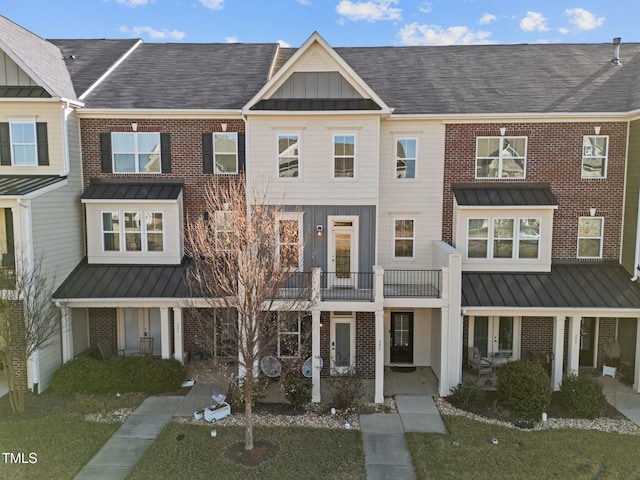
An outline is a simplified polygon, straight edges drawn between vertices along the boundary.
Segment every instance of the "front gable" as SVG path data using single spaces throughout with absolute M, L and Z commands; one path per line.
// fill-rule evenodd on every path
M 314 33 L 272 76 L 264 86 L 244 107 L 244 111 L 267 110 L 374 110 L 389 114 L 391 110 L 376 94 L 318 33 Z

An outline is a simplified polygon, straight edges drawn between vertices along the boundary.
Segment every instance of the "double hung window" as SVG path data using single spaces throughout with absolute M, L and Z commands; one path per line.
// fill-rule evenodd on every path
M 578 234 L 578 249 L 577 254 L 578 258 L 602 258 L 603 228 L 604 218 L 600 217 L 579 217 Z
M 35 122 L 10 122 L 11 150 L 13 165 L 18 166 L 34 166 L 38 165 L 36 126 Z
M 355 135 L 334 135 L 333 140 L 333 148 L 334 178 L 351 178 L 355 177 L 355 164 L 356 160 L 355 151 Z
M 116 211 L 114 212 L 102 212 L 102 225 L 103 251 L 120 252 L 164 252 L 164 244 L 163 215 L 161 212 Z
M 413 219 L 394 219 L 394 257 L 399 258 L 410 258 L 414 257 L 415 229 L 415 223 Z
M 478 137 L 476 140 L 476 178 L 525 178 L 527 141 L 527 137 L 501 137 Z
M 128 132 L 124 133 L 112 133 L 113 173 L 161 173 L 161 167 L 160 133 L 149 133 Z
M 302 224 L 302 220 L 298 214 L 283 214 L 277 221 L 277 239 L 276 244 L 278 263 L 283 268 L 296 271 L 302 268 Z
M 602 178 L 606 177 L 606 173 L 608 150 L 608 136 L 583 136 L 582 161 L 582 178 Z
M 540 218 L 469 218 L 467 229 L 467 258 L 472 259 L 538 259 L 540 251 Z
M 295 178 L 299 177 L 300 159 L 299 154 L 300 136 L 297 134 L 282 134 L 277 136 L 278 152 L 278 176 L 281 178 Z
M 417 146 L 417 140 L 414 138 L 398 138 L 396 141 L 396 178 L 401 179 L 416 179 Z
M 238 174 L 238 142 L 237 133 L 225 133 L 213 133 L 213 147 L 215 170 L 216 174 Z

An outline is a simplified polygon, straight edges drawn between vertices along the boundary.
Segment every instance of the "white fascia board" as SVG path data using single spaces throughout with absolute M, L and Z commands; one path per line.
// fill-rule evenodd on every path
M 108 118 L 120 118 L 153 119 L 174 118 L 195 119 L 243 119 L 242 114 L 242 110 L 238 109 L 121 109 L 99 108 L 85 108 L 78 111 L 78 118 L 91 118 L 95 119 Z
M 179 203 L 179 199 L 178 198 L 174 199 L 153 199 L 149 200 L 145 199 L 81 199 L 81 203 L 86 204 L 134 204 L 138 203 L 149 204 L 157 204 L 174 205 Z
M 288 77 L 293 66 L 301 57 L 314 43 L 318 43 L 329 55 L 342 71 L 348 75 L 350 83 L 355 84 L 356 90 L 366 94 L 384 110 L 392 111 L 380 97 L 362 79 L 335 51 L 322 37 L 318 32 L 314 32 L 296 51 L 278 71 L 265 84 L 244 107 L 243 111 L 247 110 L 254 105 L 279 86 Z
M 493 211 L 500 210 L 557 210 L 559 205 L 518 205 L 502 206 L 504 205 L 496 206 L 487 205 L 471 206 L 461 206 L 456 203 L 456 207 L 460 210 L 489 210 Z
M 507 114 L 501 113 L 492 114 L 488 113 L 458 114 L 394 114 L 390 115 L 389 120 L 436 120 L 440 121 L 444 124 L 460 124 L 473 122 L 474 123 L 493 123 L 502 122 L 519 123 L 528 122 L 533 123 L 556 122 L 587 122 L 600 121 L 604 122 L 628 120 L 631 112 L 582 112 L 580 113 L 511 113 Z M 640 110 L 638 114 L 640 117 Z
M 120 65 L 131 55 L 136 48 L 144 42 L 140 39 L 126 52 L 107 70 L 85 91 L 79 96 L 79 99 L 82 100 L 98 86 Z
M 152 307 L 185 308 L 206 308 L 225 307 L 224 301 L 217 302 L 211 299 L 186 298 L 139 298 L 70 298 L 72 299 L 61 298 L 53 299 L 57 307 L 84 308 L 116 308 L 123 307 L 141 308 Z
M 372 110 L 294 110 L 254 110 L 246 109 L 242 111 L 244 116 L 286 116 L 325 116 L 330 115 L 337 116 L 360 115 L 373 115 L 384 116 L 386 117 L 392 113 L 392 109 Z
M 84 104 L 81 102 L 76 101 L 78 100 L 67 99 L 63 97 L 39 98 L 20 97 L 16 97 L 6 98 L 2 97 L 4 98 L 0 98 L 0 103 L 53 103 L 60 104 L 60 103 L 76 107 L 82 107 Z
M 636 318 L 640 317 L 640 309 L 598 308 L 585 308 L 581 307 L 569 308 L 555 308 L 551 307 L 547 308 L 517 307 L 467 307 L 463 306 L 462 311 L 463 315 L 472 316 L 512 316 L 521 317 L 525 316 L 530 317 L 579 317 L 588 316 L 604 318 L 631 317 Z

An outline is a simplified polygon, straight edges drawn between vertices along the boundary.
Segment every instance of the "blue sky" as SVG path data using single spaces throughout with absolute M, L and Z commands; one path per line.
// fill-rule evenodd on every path
M 45 38 L 141 38 L 147 42 L 280 42 L 286 46 L 300 46 L 313 31 L 318 31 L 332 46 L 423 45 L 495 43 L 610 43 L 613 37 L 622 37 L 623 42 L 640 41 L 636 23 L 640 12 L 640 2 L 636 0 L 602 1 L 598 0 L 340 0 L 0 0 L 0 14 Z

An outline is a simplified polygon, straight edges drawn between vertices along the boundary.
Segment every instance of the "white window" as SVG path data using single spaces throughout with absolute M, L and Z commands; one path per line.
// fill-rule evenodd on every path
M 113 173 L 161 173 L 160 133 L 129 133 L 112 133 Z
M 608 136 L 597 136 L 583 136 L 582 166 L 582 178 L 602 178 L 606 177 L 607 160 L 608 150 Z
M 355 135 L 334 135 L 333 140 L 333 148 L 334 178 L 351 178 L 355 177 Z
M 303 255 L 302 240 L 303 236 L 302 227 L 302 214 L 294 213 L 292 214 L 281 214 L 277 221 L 277 232 L 276 251 L 278 263 L 281 267 L 296 271 L 301 271 L 303 263 Z
M 238 144 L 237 133 L 228 133 L 213 133 L 213 145 L 215 169 L 216 174 L 238 174 Z
M 481 357 L 490 359 L 494 365 L 519 358 L 520 354 L 520 341 L 521 319 L 518 317 L 497 317 L 477 316 L 469 318 L 469 346 L 476 347 Z
M 281 178 L 295 178 L 299 177 L 300 161 L 299 155 L 300 137 L 298 134 L 281 134 L 277 136 L 278 152 L 278 176 Z
M 36 124 L 32 122 L 10 122 L 10 135 L 12 163 L 16 166 L 34 166 L 38 165 L 37 150 Z
M 278 357 L 293 358 L 300 356 L 301 344 L 301 316 L 300 312 L 277 312 L 278 332 Z
M 214 215 L 214 224 L 215 250 L 220 251 L 231 251 L 235 246 L 235 238 L 232 213 L 231 211 L 217 211 Z
M 469 218 L 467 228 L 467 259 L 484 259 L 488 258 L 499 259 L 538 259 L 540 251 L 540 218 Z
M 578 236 L 578 249 L 577 254 L 578 258 L 602 258 L 603 230 L 604 217 L 579 217 Z
M 125 211 L 123 212 L 102 212 L 102 225 L 103 251 L 128 252 L 164 252 L 163 212 L 137 212 Z
M 413 138 L 398 138 L 396 141 L 396 178 L 401 179 L 416 179 L 417 146 L 417 139 Z
M 410 258 L 414 257 L 415 231 L 415 221 L 412 219 L 394 219 L 394 258 Z
M 478 137 L 476 147 L 476 178 L 524 178 L 525 174 L 527 141 L 527 137 L 502 137 Z

